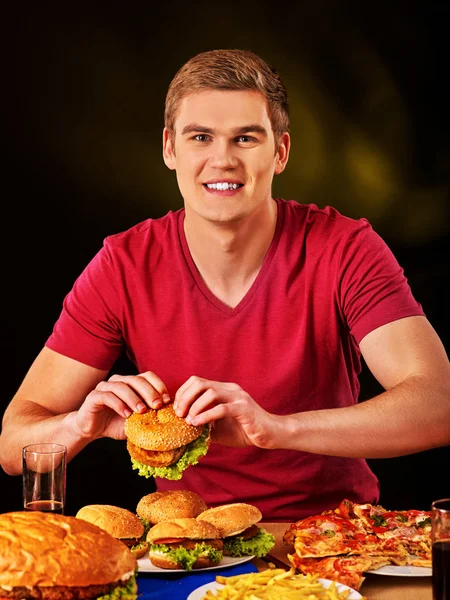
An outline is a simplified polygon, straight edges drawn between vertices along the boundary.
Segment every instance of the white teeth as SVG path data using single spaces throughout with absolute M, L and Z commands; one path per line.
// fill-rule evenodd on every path
M 222 182 L 224 183 L 216 183 L 206 184 L 209 189 L 223 190 L 227 190 L 236 189 L 240 186 L 238 184 L 232 183 Z

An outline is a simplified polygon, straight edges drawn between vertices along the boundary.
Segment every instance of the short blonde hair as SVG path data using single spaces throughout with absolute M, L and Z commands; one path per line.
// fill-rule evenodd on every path
M 166 97 L 165 110 L 165 126 L 168 130 L 171 137 L 175 135 L 175 122 L 179 106 L 183 98 L 190 94 L 209 89 L 231 91 L 256 91 L 260 93 L 266 98 L 268 105 L 268 112 L 276 142 L 282 134 L 290 130 L 289 108 L 286 88 L 276 70 L 270 66 L 262 59 L 251 51 L 235 49 L 220 49 L 203 52 L 196 55 L 183 65 L 176 74 L 169 86 Z

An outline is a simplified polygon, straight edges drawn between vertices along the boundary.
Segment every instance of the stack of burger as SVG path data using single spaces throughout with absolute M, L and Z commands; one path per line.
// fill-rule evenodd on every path
M 207 509 L 207 505 L 199 495 L 189 490 L 168 490 L 170 491 L 155 492 L 144 496 L 139 502 L 136 509 L 137 514 L 148 528 L 147 540 L 150 545 L 149 558 L 153 565 L 161 568 L 190 570 L 205 567 L 214 566 L 222 560 L 222 545 L 219 532 L 213 527 L 199 523 L 196 519 L 201 513 Z
M 0 514 L 0 595 L 1 599 L 22 600 L 94 600 L 101 597 L 102 600 L 136 600 L 137 588 L 135 576 L 137 568 L 137 559 L 126 546 L 99 527 L 77 518 L 36 511 L 32 512 L 21 511 Z
M 83 506 L 77 513 L 75 517 L 91 523 L 106 531 L 112 536 L 128 546 L 137 559 L 141 557 L 148 551 L 148 544 L 145 539 L 146 530 L 142 521 L 137 515 L 126 509 L 112 505 L 96 504 Z
M 127 439 L 127 448 L 131 457 L 133 469 L 138 470 L 139 475 L 150 477 L 154 476 L 174 480 L 180 480 L 184 470 L 191 465 L 197 464 L 199 459 L 206 454 L 209 447 L 209 425 L 197 427 L 188 424 L 184 419 L 177 416 L 174 411 L 173 405 L 169 404 L 157 410 L 148 408 L 144 414 L 133 413 L 125 420 L 124 429 Z

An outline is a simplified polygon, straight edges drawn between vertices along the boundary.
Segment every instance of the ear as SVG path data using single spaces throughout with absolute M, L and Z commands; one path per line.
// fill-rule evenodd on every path
M 285 168 L 288 161 L 290 148 L 290 137 L 289 133 L 285 132 L 280 138 L 278 142 L 278 146 L 276 156 L 275 174 L 279 174 L 283 172 Z
M 167 128 L 164 128 L 163 133 L 163 158 L 166 165 L 169 169 L 174 170 L 175 168 L 175 154 L 170 133 Z

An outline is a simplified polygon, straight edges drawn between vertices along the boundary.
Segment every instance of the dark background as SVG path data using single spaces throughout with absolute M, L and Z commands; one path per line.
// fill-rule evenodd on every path
M 3 97 L 7 106 L 4 125 L 3 226 L 3 340 L 1 416 L 33 360 L 45 342 L 60 311 L 62 300 L 81 270 L 101 246 L 104 236 L 123 230 L 148 217 L 157 217 L 183 205 L 173 173 L 166 169 L 160 156 L 165 92 L 175 72 L 191 55 L 213 48 L 243 48 L 253 50 L 278 69 L 290 95 L 293 146 L 287 171 L 274 183 L 274 195 L 322 206 L 330 204 L 351 217 L 367 217 L 393 250 L 404 269 L 414 293 L 449 351 L 448 285 L 450 157 L 450 98 L 444 85 L 448 74 L 448 46 L 449 4 L 443 1 L 349 2 L 330 0 L 299 2 L 289 10 L 283 3 L 245 2 L 210 3 L 204 0 L 193 3 L 125 3 L 62 7 L 54 3 L 24 4 L 7 10 L 3 24 Z M 141 496 L 154 490 L 152 483 L 133 472 L 124 443 L 101 439 L 89 445 L 68 465 L 68 515 L 87 503 L 113 503 L 133 510 Z M 406 457 L 369 461 L 381 482 L 381 503 L 388 508 L 428 508 L 434 498 L 449 496 L 450 448 L 442 448 Z M 21 479 L 0 472 L 0 511 L 20 509 Z M 365 368 L 361 376 L 362 399 L 368 399 L 380 389 Z M 132 371 L 132 365 L 122 358 L 114 369 L 119 372 Z

